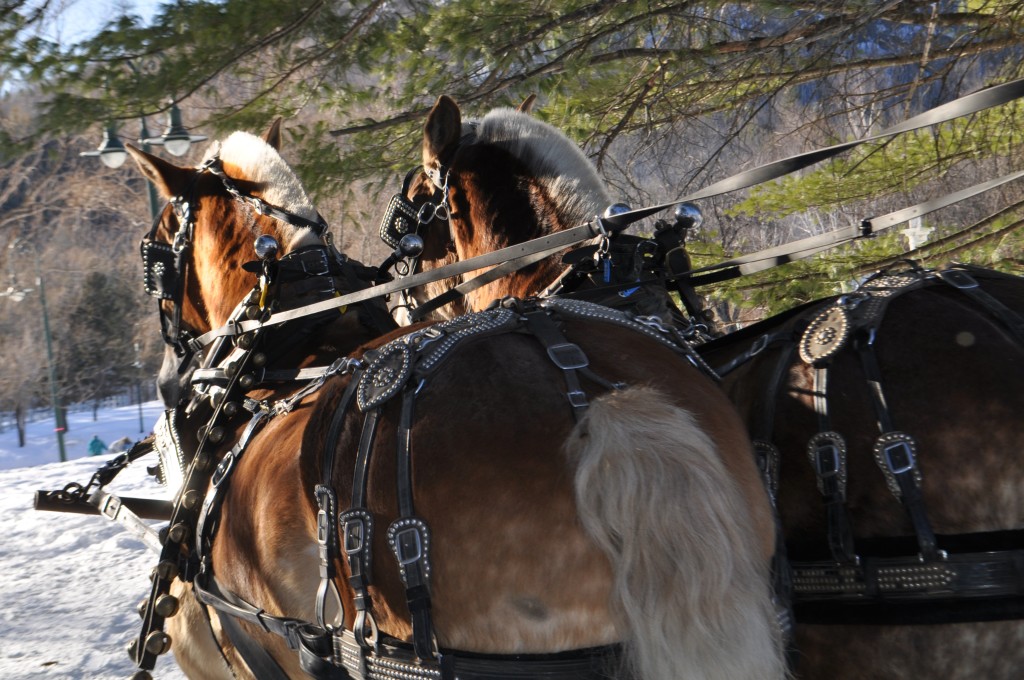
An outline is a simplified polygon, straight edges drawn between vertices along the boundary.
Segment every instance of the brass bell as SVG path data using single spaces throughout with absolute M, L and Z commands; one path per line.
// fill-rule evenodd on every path
M 211 464 L 211 458 L 209 454 L 201 451 L 196 457 L 193 464 L 194 468 L 197 472 L 204 472 L 208 470 Z
M 126 647 L 126 651 L 131 659 L 135 659 L 137 653 L 138 647 L 138 639 L 133 639 Z
M 152 675 L 148 671 L 144 670 L 140 670 L 131 676 L 131 680 L 152 680 Z
M 244 349 L 248 349 L 252 346 L 254 338 L 252 333 L 247 333 L 237 337 L 236 344 L 239 348 Z M 248 315 L 248 307 L 247 309 L 247 317 Z
M 161 578 L 165 580 L 172 580 L 177 577 L 179 570 L 177 565 L 174 562 L 167 560 L 159 562 L 156 568 L 156 574 Z
M 252 362 L 254 366 L 259 367 L 264 366 L 267 362 L 267 357 L 265 353 L 259 352 L 252 355 Z
M 189 535 L 189 530 L 187 525 L 179 522 L 170 527 L 168 534 L 168 538 L 175 543 L 180 543 L 186 540 Z
M 239 384 L 242 388 L 247 390 L 253 388 L 257 383 L 255 376 L 251 374 L 247 374 L 239 377 Z
M 235 415 L 238 413 L 240 406 L 235 402 L 226 402 L 223 406 L 222 411 L 225 415 L 230 417 Z
M 209 441 L 215 444 L 221 443 L 224 439 L 225 435 L 225 428 L 218 426 L 210 429 L 209 436 L 208 435 Z
M 202 500 L 202 496 L 199 490 L 193 489 L 184 493 L 182 497 L 182 505 L 189 510 L 194 510 L 199 507 Z
M 171 642 L 169 635 L 162 631 L 153 631 L 147 637 L 145 643 L 145 648 L 148 653 L 156 655 L 161 655 L 170 650 Z
M 245 309 L 245 315 L 248 320 L 254 320 L 259 318 L 261 311 L 259 306 L 255 305 L 248 305 Z
M 164 594 L 158 597 L 154 605 L 154 611 L 161 616 L 166 618 L 174 616 L 178 612 L 179 606 L 179 602 L 177 598 L 169 594 Z

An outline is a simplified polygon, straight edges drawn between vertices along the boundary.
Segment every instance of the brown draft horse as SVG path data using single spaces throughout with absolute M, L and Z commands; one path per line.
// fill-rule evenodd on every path
M 216 508 L 197 528 L 172 523 L 168 540 L 179 541 L 182 561 L 201 553 L 195 584 L 186 583 L 188 569 L 168 569 L 181 608 L 165 624 L 176 660 L 191 678 L 273 677 L 250 667 L 267 663 L 245 648 L 254 641 L 288 677 L 303 677 L 299 655 L 280 637 L 252 622 L 342 622 L 347 635 L 355 628 L 374 664 L 401 657 L 424 677 L 525 677 L 496 670 L 472 674 L 472 663 L 492 663 L 569 663 L 572 651 L 614 646 L 620 667 L 544 677 L 755 680 L 786 676 L 778 615 L 771 593 L 770 561 L 775 541 L 771 509 L 740 421 L 724 394 L 655 333 L 569 314 L 549 317 L 575 362 L 555 361 L 557 352 L 520 327 L 531 311 L 507 307 L 517 332 L 482 332 L 456 344 L 476 316 L 415 331 L 420 371 L 429 345 L 457 344 L 413 391 L 415 417 L 394 399 L 367 408 L 378 413 L 375 430 L 355 408 L 340 409 L 353 376 L 341 370 L 320 385 L 270 379 L 333 365 L 342 357 L 363 358 L 368 392 L 389 388 L 402 367 L 387 363 L 408 328 L 380 338 L 353 305 L 285 323 L 246 343 L 244 333 L 224 345 L 225 360 L 204 359 L 191 403 L 177 410 L 181 440 L 201 440 L 192 471 L 208 458 L 220 461 L 205 505 Z M 237 132 L 213 147 L 200 168 L 181 168 L 133 148 L 140 169 L 170 201 L 149 239 L 179 246 L 182 296 L 161 301 L 166 334 L 172 342 L 224 328 L 230 319 L 253 319 L 347 292 L 344 278 L 322 262 L 317 213 L 273 143 Z M 351 545 L 369 537 L 346 524 L 340 544 L 359 553 L 358 571 L 373 581 L 357 587 L 350 559 L 333 559 L 334 578 L 322 582 L 317 547 L 331 542 L 318 522 L 337 518 L 333 508 L 320 512 L 318 483 L 333 488 L 339 511 L 352 505 L 362 478 L 367 514 L 376 520 L 368 554 Z M 427 571 L 433 649 L 402 646 L 419 635 L 409 609 L 422 613 L 423 593 L 408 594 L 394 558 L 385 527 L 421 521 L 429 525 L 429 568 L 424 534 L 402 570 Z M 198 586 L 207 577 L 235 604 L 246 603 L 259 613 L 241 620 L 214 610 Z M 317 597 L 322 587 L 340 592 L 341 613 Z M 255 430 L 240 402 L 256 414 L 263 403 L 271 412 Z M 437 650 L 455 669 L 446 676 L 427 657 Z M 252 265 L 254 237 L 272 235 L 279 247 L 260 239 L 261 264 Z M 374 642 L 399 655 L 377 660 Z M 197 505 L 188 492 L 179 494 L 179 509 Z M 370 677 L 393 677 L 371 663 Z M 415 518 L 400 508 L 415 498 Z M 570 379 L 580 386 L 567 400 Z
M 722 382 L 755 436 L 774 445 L 761 465 L 777 478 L 778 511 L 795 566 L 796 671 L 801 678 L 857 680 L 884 678 L 1018 678 L 1024 666 L 1024 622 L 1020 621 L 1024 579 L 1020 561 L 1024 547 L 1024 345 L 1024 279 L 966 267 L 940 275 L 909 270 L 875 280 L 834 308 L 835 300 L 822 300 L 699 347 L 713 368 L 733 366 Z M 412 184 L 407 198 L 417 203 L 446 201 L 451 219 L 420 226 L 426 246 L 420 264 L 427 270 L 447 257 L 472 255 L 578 225 L 604 209 L 607 195 L 593 185 L 595 172 L 568 138 L 519 110 L 500 109 L 467 123 L 452 100 L 442 96 L 427 118 L 423 147 L 423 172 Z M 559 269 L 547 265 L 511 275 L 465 299 L 468 309 L 478 309 L 507 294 L 537 294 L 551 284 Z M 798 346 L 810 324 L 809 344 L 834 342 L 836 354 L 812 365 L 798 358 Z M 897 497 L 916 497 L 919 488 L 924 519 L 916 525 Z M 891 472 L 905 451 L 910 451 L 914 480 Z M 587 186 L 562 214 L 563 188 Z M 832 462 L 836 487 L 815 475 L 815 462 L 827 479 Z M 996 304 L 972 296 L 971 280 Z M 846 442 L 818 437 L 823 430 L 841 433 Z M 844 323 L 850 323 L 847 342 L 837 342 Z M 880 446 L 880 422 L 889 435 Z M 878 363 L 866 376 L 863 362 Z M 917 563 L 922 544 L 930 555 Z M 890 599 L 873 593 L 888 588 Z

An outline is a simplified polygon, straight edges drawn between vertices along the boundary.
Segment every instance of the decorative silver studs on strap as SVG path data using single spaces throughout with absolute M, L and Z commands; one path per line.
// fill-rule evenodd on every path
M 793 589 L 796 596 L 810 594 L 849 595 L 859 595 L 864 593 L 866 589 L 862 570 L 854 566 L 842 566 L 834 564 L 810 565 L 800 565 L 794 564 L 792 575 Z
M 358 407 L 364 412 L 388 401 L 404 387 L 411 373 L 413 358 L 412 351 L 407 343 L 392 341 L 378 350 L 368 366 L 361 375 L 356 397 Z
M 656 317 L 632 317 L 621 311 L 586 301 L 567 298 L 548 298 L 541 302 L 541 307 L 570 318 L 592 319 L 608 322 L 631 329 L 653 339 L 678 352 L 687 350 L 686 346 L 682 345 L 673 338 L 668 328 Z
M 929 564 L 887 567 L 879 568 L 877 574 L 878 586 L 881 591 L 890 592 L 933 590 L 950 588 L 954 582 L 957 574 L 956 570 L 941 563 L 927 563 Z
M 841 499 L 845 499 L 847 483 L 847 448 L 845 440 L 839 433 L 832 431 L 816 433 L 809 441 L 807 449 L 808 457 L 815 472 L 819 492 L 826 496 L 826 480 L 835 478 L 836 489 Z
M 428 342 L 420 341 L 421 357 L 417 367 L 419 372 L 429 372 L 435 368 L 457 344 L 470 337 L 482 334 L 510 330 L 519 325 L 519 316 L 509 309 L 497 308 L 473 313 L 443 322 L 431 328 L 434 334 L 423 340 L 429 340 L 430 350 L 426 349 Z M 417 342 L 416 338 L 410 336 L 410 341 Z
M 910 436 L 902 432 L 892 431 L 882 435 L 876 440 L 873 451 L 875 460 L 885 477 L 888 488 L 897 498 L 902 496 L 897 476 L 906 473 L 912 473 L 915 484 L 920 485 L 922 481 L 921 473 L 917 463 L 917 446 L 915 440 Z
M 429 578 L 431 573 L 431 566 L 429 558 L 431 543 L 430 531 L 425 522 L 417 517 L 405 517 L 397 520 L 390 525 L 387 532 L 387 541 L 397 559 L 402 579 L 407 583 L 407 567 L 412 564 L 418 563 L 422 564 L 422 573 L 425 578 Z

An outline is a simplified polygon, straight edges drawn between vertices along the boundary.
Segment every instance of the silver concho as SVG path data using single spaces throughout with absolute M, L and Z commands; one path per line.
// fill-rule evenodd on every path
M 843 307 L 833 306 L 819 313 L 810 323 L 801 338 L 799 345 L 799 354 L 802 360 L 810 365 L 833 356 L 842 348 L 848 338 L 850 331 L 850 323 L 847 311 Z
M 411 373 L 412 363 L 412 352 L 406 344 L 400 342 L 387 344 L 372 361 L 360 378 L 356 396 L 359 409 L 364 412 L 383 404 L 400 391 L 407 381 Z

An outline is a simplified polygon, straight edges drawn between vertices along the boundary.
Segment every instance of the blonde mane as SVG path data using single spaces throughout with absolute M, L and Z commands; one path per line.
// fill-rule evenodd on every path
M 557 201 L 562 218 L 568 223 L 581 223 L 602 212 L 613 200 L 594 166 L 577 145 L 556 128 L 530 115 L 511 108 L 499 108 L 491 111 L 476 123 L 478 141 L 497 145 L 522 161 L 545 187 L 550 195 Z
M 205 155 L 204 161 L 218 154 L 226 166 L 233 166 L 241 177 L 261 185 L 260 197 L 269 204 L 314 222 L 318 220 L 318 212 L 294 172 L 275 149 L 261 138 L 248 132 L 236 131 L 224 140 L 213 144 Z M 317 243 L 317 237 L 312 229 L 281 223 L 280 230 L 285 242 L 281 244 L 285 253 L 299 246 Z

